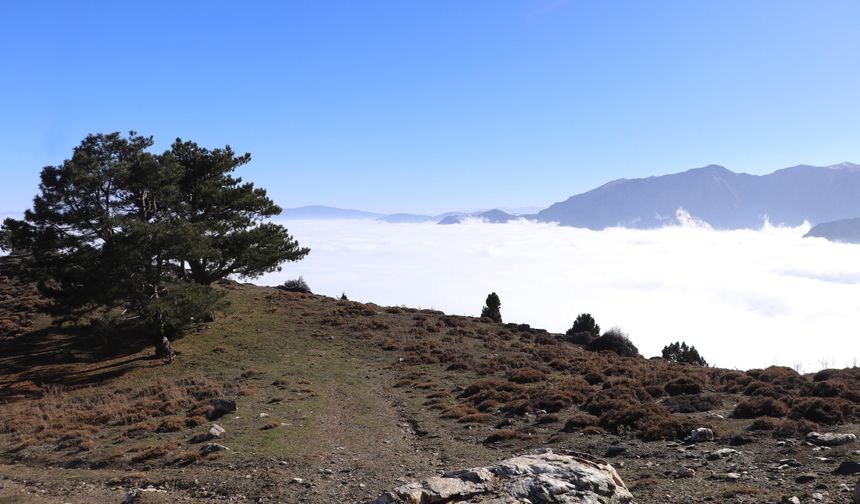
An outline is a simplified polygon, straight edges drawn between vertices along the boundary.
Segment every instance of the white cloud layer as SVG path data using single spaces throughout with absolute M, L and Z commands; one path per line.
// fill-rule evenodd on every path
M 505 322 L 525 323 L 554 332 L 565 332 L 579 312 L 591 312 L 604 330 L 619 325 L 646 356 L 658 355 L 665 344 L 679 340 L 695 346 L 713 366 L 746 369 L 776 364 L 802 368 L 806 373 L 825 367 L 857 366 L 860 354 L 860 245 L 836 244 L 820 239 L 800 239 L 809 227 L 787 228 L 765 227 L 760 230 L 715 231 L 691 222 L 655 230 L 610 229 L 597 231 L 521 221 L 504 224 L 469 222 L 460 225 L 392 224 L 370 221 L 289 221 L 285 224 L 300 243 L 313 249 L 304 261 L 286 264 L 282 272 L 266 275 L 254 282 L 271 286 L 302 275 L 316 293 L 337 296 L 345 292 L 350 299 L 380 304 L 432 308 L 455 314 L 478 315 L 488 292 L 497 291 L 502 301 L 501 311 Z

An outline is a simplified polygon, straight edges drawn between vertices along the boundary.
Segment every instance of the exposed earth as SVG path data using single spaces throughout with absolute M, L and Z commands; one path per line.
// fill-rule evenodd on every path
M 106 334 L 87 327 L 52 327 L 44 317 L 16 317 L 27 326 L 8 332 L 0 348 L 0 503 L 187 502 L 250 502 L 359 503 L 371 501 L 393 488 L 451 470 L 490 465 L 537 448 L 576 451 L 609 461 L 639 503 L 780 502 L 796 496 L 799 502 L 847 503 L 860 476 L 860 444 L 849 436 L 828 440 L 808 433 L 859 434 L 860 368 L 824 371 L 806 377 L 781 367 L 741 372 L 591 352 L 556 335 L 519 325 L 402 307 L 384 307 L 245 284 L 223 283 L 232 307 L 213 322 L 200 326 L 173 344 L 179 355 L 171 365 L 152 358 L 153 348 L 129 335 Z M 704 430 L 698 443 L 687 438 L 695 428 L 711 429 L 713 440 Z

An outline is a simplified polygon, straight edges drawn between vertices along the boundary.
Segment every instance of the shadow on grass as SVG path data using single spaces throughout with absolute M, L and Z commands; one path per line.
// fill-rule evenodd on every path
M 152 338 L 135 327 L 118 328 L 108 340 L 98 335 L 89 327 L 59 327 L 53 326 L 21 335 L 13 339 L 0 342 L 0 401 L 16 397 L 39 394 L 35 389 L 46 385 L 59 384 L 69 388 L 101 383 L 120 376 L 141 365 L 141 361 L 148 361 L 155 365 L 162 365 L 153 355 L 138 355 L 144 350 L 152 347 Z

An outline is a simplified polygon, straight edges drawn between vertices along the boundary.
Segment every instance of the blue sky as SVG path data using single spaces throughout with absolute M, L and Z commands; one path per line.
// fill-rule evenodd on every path
M 157 147 L 164 148 L 177 136 L 211 147 L 228 144 L 254 158 L 240 173 L 266 188 L 282 207 L 319 204 L 384 212 L 435 212 L 507 206 L 545 206 L 615 178 L 669 173 L 716 162 L 738 172 L 763 173 L 799 163 L 823 165 L 860 160 L 860 38 L 856 35 L 860 2 L 839 0 L 589 1 L 562 0 L 434 2 L 343 1 L 243 2 L 44 2 L 0 1 L 0 211 L 23 210 L 35 194 L 41 166 L 61 163 L 87 133 L 133 130 L 156 137 Z

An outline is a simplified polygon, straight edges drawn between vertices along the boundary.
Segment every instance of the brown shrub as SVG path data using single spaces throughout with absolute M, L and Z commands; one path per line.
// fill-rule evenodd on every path
M 510 429 L 501 429 L 494 432 L 485 438 L 484 443 L 487 444 L 492 444 L 515 439 L 522 437 L 520 433 Z
M 689 377 L 683 376 L 674 379 L 665 384 L 664 390 L 671 396 L 674 396 L 682 394 L 698 394 L 702 392 L 703 388 L 703 384 L 699 381 L 693 379 Z
M 803 419 L 796 420 L 786 419 L 776 424 L 773 434 L 776 437 L 788 437 L 798 435 L 805 435 L 809 432 L 820 430 L 820 426 L 814 422 Z
M 167 432 L 176 432 L 181 430 L 185 427 L 186 423 L 184 418 L 175 416 L 163 418 L 155 431 L 160 433 Z
M 581 402 L 586 398 L 581 394 L 562 390 L 554 386 L 546 386 L 533 389 L 529 394 L 529 399 L 533 410 L 544 410 L 549 413 L 557 412 L 571 405 L 575 402 Z
M 738 393 L 744 390 L 747 385 L 753 381 L 753 378 L 745 373 L 740 371 L 716 371 L 712 379 L 713 384 L 718 387 L 720 391 L 728 393 Z
M 652 398 L 656 399 L 665 396 L 665 390 L 663 385 L 648 385 L 644 388 Z
M 600 420 L 596 416 L 589 414 L 581 413 L 577 413 L 567 420 L 561 430 L 565 432 L 574 432 L 590 426 L 596 426 Z
M 382 349 L 388 351 L 392 351 L 400 349 L 400 344 L 396 339 L 388 338 L 383 341 L 381 345 Z
M 736 405 L 732 415 L 736 418 L 755 418 L 764 416 L 777 417 L 783 417 L 788 414 L 789 408 L 783 401 L 767 397 L 758 396 L 742 400 Z
M 559 422 L 560 418 L 556 415 L 552 414 L 540 415 L 536 420 L 536 423 L 542 425 Z
M 440 418 L 460 419 L 466 416 L 471 415 L 477 414 L 480 412 L 473 407 L 468 405 L 459 404 L 451 406 L 446 409 L 440 414 Z
M 755 431 L 770 431 L 774 430 L 778 427 L 779 423 L 776 419 L 769 417 L 760 417 L 756 418 L 748 428 L 748 430 Z
M 718 395 L 706 395 L 698 394 L 696 395 L 678 395 L 666 398 L 662 403 L 671 413 L 689 413 L 710 411 L 721 406 L 721 401 Z
M 607 410 L 599 418 L 600 425 L 605 429 L 614 433 L 636 433 L 649 439 L 674 439 L 678 437 L 679 433 L 683 436 L 686 432 L 680 431 L 680 425 L 672 419 L 668 411 L 660 405 L 653 403 L 644 403 L 642 404 L 634 404 L 621 408 Z
M 511 382 L 523 384 L 526 383 L 534 383 L 544 381 L 547 377 L 546 373 L 534 368 L 518 368 L 508 373 L 508 378 Z
M 790 418 L 795 419 L 805 419 L 822 424 L 829 425 L 844 423 L 851 420 L 854 414 L 855 406 L 850 402 L 840 398 L 816 398 L 803 398 L 796 401 L 793 405 L 789 413 Z
M 793 369 L 785 366 L 772 366 L 762 370 L 751 370 L 746 373 L 763 382 L 770 383 L 781 388 L 788 390 L 798 389 L 806 383 L 805 379 Z
M 131 457 L 131 462 L 140 462 L 165 456 L 175 447 L 172 443 L 164 443 L 155 445 L 129 450 L 137 453 Z
M 844 381 L 832 379 L 815 382 L 805 384 L 801 390 L 801 395 L 807 396 L 824 397 L 838 397 L 845 393 L 848 388 L 847 384 Z
M 476 413 L 472 414 L 468 414 L 461 417 L 457 420 L 460 423 L 486 423 L 490 422 L 493 418 L 492 414 L 484 413 Z
M 522 416 L 528 413 L 533 413 L 534 411 L 531 402 L 527 399 L 515 399 L 505 403 L 501 408 L 501 411 L 512 416 Z

